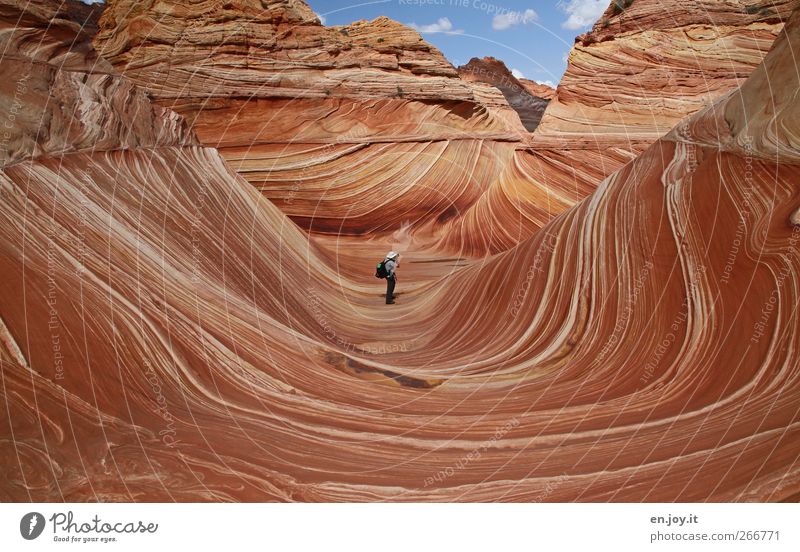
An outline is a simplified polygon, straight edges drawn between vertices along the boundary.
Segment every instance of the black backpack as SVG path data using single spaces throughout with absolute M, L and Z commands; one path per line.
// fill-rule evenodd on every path
M 386 269 L 385 265 L 385 261 L 382 261 L 377 264 L 375 274 L 376 278 L 383 279 L 387 277 L 388 276 L 388 272 Z

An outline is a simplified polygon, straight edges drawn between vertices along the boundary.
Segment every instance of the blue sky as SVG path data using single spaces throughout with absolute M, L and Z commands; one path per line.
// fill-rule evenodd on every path
M 370 20 L 382 15 L 412 26 L 421 32 L 426 40 L 436 46 L 456 66 L 467 63 L 471 57 L 492 56 L 502 60 L 518 75 L 541 82 L 558 83 L 566 67 L 566 57 L 576 36 L 589 28 L 609 4 L 608 0 L 334 0 L 305 0 L 323 18 L 326 25 L 340 25 L 363 19 Z

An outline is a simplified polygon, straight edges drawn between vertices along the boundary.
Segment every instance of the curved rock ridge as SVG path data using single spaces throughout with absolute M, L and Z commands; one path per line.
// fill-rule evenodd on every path
M 665 137 L 671 140 L 684 140 L 705 146 L 716 146 L 721 150 L 749 158 L 757 158 L 784 163 L 800 164 L 800 121 L 798 117 L 796 96 L 800 86 L 800 73 L 797 69 L 791 44 L 787 40 L 775 44 L 769 57 L 756 69 L 742 86 L 730 93 L 727 97 L 680 124 Z M 721 136 L 712 130 L 720 128 L 729 129 L 728 133 Z M 763 100 L 764 90 L 773 91 L 768 102 Z
M 406 228 L 413 238 L 408 245 L 417 250 L 443 251 L 448 256 L 480 257 L 505 250 L 529 237 L 554 217 L 590 193 L 593 187 L 576 188 L 576 175 L 567 154 L 560 158 L 540 156 L 513 143 L 485 140 L 454 140 L 437 142 L 306 144 L 268 144 L 223 149 L 230 165 L 302 227 L 318 235 L 350 236 L 357 240 L 364 236 L 382 236 L 391 241 L 393 234 Z M 601 168 L 588 165 L 577 176 L 586 181 L 603 179 Z
M 532 132 L 538 126 L 549 99 L 534 93 L 533 90 L 541 90 L 541 93 L 552 96 L 553 91 L 544 85 L 539 85 L 532 81 L 528 81 L 524 84 L 514 76 L 502 61 L 492 57 L 473 58 L 465 65 L 458 67 L 459 76 L 466 81 L 488 83 L 500 90 L 508 103 L 518 114 L 523 125 L 527 130 Z
M 681 0 L 670 4 L 668 9 L 660 2 L 645 0 L 615 0 L 590 31 L 578 37 L 569 57 L 567 70 L 559 84 L 556 96 L 550 103 L 534 136 L 533 147 L 538 154 L 547 157 L 568 152 L 577 173 L 590 163 L 605 175 L 612 173 L 671 129 L 682 119 L 710 105 L 715 100 L 739 86 L 763 59 L 791 11 L 800 5 L 797 1 L 701 0 Z M 592 188 L 597 181 L 581 182 L 583 188 Z
M 456 252 L 481 255 L 513 245 L 539 227 L 538 223 L 499 229 L 498 235 L 516 237 L 481 241 L 482 246 L 441 240 L 441 224 L 466 213 L 487 190 L 517 186 L 502 181 L 502 174 L 513 174 L 497 160 L 510 160 L 528 135 L 518 116 L 495 86 L 464 80 L 436 49 L 426 43 L 415 31 L 384 17 L 343 27 L 323 27 L 302 3 L 267 2 L 199 3 L 194 10 L 183 9 L 171 2 L 133 3 L 123 0 L 109 3 L 94 44 L 125 75 L 147 90 L 155 102 L 184 115 L 204 145 L 216 147 L 236 170 L 306 229 L 318 234 L 366 234 L 381 228 L 389 235 L 409 223 L 422 242 L 445 244 Z M 541 206 L 521 204 L 522 211 L 537 210 L 537 221 L 544 220 Z M 360 196 L 356 211 L 340 200 Z M 524 213 L 505 217 L 528 218 Z
M 401 295 L 389 317 L 377 283 L 360 267 L 390 246 L 377 232 L 358 241 L 309 237 L 236 172 L 216 149 L 181 143 L 116 149 L 33 153 L 0 169 L 0 368 L 2 372 L 0 454 L 7 472 L 0 485 L 4 501 L 669 501 L 781 501 L 800 497 L 800 329 L 796 309 L 800 295 L 797 212 L 800 165 L 798 73 L 800 10 L 793 15 L 767 58 L 742 87 L 681 124 L 532 236 L 499 254 L 471 261 L 414 251 L 402 260 Z M 501 151 L 504 170 L 514 169 L 509 179 L 528 180 L 540 159 L 523 150 Z M 305 163 L 306 143 L 280 156 L 266 150 L 271 163 Z M 328 152 L 334 159 L 380 145 L 350 144 L 356 152 Z M 482 207 L 487 211 L 515 195 L 510 192 Z M 413 239 L 401 230 L 391 238 L 401 244 Z M 492 158 L 470 152 L 477 166 Z
M 386 18 L 340 27 L 323 27 L 303 2 L 195 2 L 190 10 L 184 3 L 151 0 L 144 3 L 116 0 L 105 10 L 95 44 L 108 60 L 151 94 L 155 102 L 183 114 L 204 145 L 216 147 L 235 169 L 305 228 L 318 235 L 365 235 L 382 227 L 387 237 L 409 224 L 419 246 L 444 248 L 447 255 L 479 256 L 503 251 L 535 233 L 542 225 L 588 195 L 603 178 L 627 163 L 678 122 L 738 85 L 762 59 L 796 1 L 777 2 L 769 8 L 737 2 L 703 4 L 678 2 L 669 21 L 660 2 L 638 0 L 617 14 L 612 7 L 590 33 L 579 38 L 556 96 L 533 135 L 525 133 L 518 116 L 495 86 L 464 80 L 436 49 L 424 42 L 416 32 Z M 462 155 L 476 150 L 496 157 L 478 162 Z M 406 174 L 381 170 L 392 162 L 409 168 Z M 354 211 L 337 199 L 345 195 L 362 206 Z M 423 190 L 433 182 L 448 195 Z M 360 170 L 340 170 L 348 162 Z M 456 140 L 477 143 L 451 145 Z

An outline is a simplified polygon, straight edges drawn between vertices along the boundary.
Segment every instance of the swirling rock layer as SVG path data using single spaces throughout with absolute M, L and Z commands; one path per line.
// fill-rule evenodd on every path
M 200 2 L 190 13 L 171 2 L 115 2 L 105 11 L 95 43 L 104 56 L 136 84 L 147 89 L 157 103 L 184 115 L 204 145 L 216 147 L 235 169 L 307 230 L 324 234 L 362 234 L 375 231 L 396 232 L 406 224 L 426 243 L 450 247 L 448 254 L 468 255 L 499 251 L 517 243 L 559 212 L 526 201 L 531 194 L 547 194 L 549 181 L 539 183 L 536 191 L 516 190 L 531 154 L 514 152 L 524 147 L 528 134 L 513 107 L 524 108 L 527 123 L 539 118 L 547 101 L 531 95 L 515 78 L 511 107 L 499 88 L 476 79 L 463 79 L 436 49 L 424 42 L 415 31 L 385 18 L 344 27 L 323 28 L 303 3 L 266 2 L 266 10 L 251 2 L 216 3 Z M 479 211 L 492 214 L 493 235 L 471 240 L 485 224 L 472 214 L 459 223 L 461 239 L 441 237 L 440 224 Z M 565 196 L 557 183 L 549 202 L 560 209 L 582 197 L 576 189 Z M 488 197 L 504 198 L 510 193 L 515 200 L 494 206 Z M 521 97 L 529 99 L 532 105 L 519 106 Z M 518 156 L 522 161 L 515 167 L 509 162 Z M 512 206 L 511 215 L 500 210 Z M 353 201 L 342 202 L 343 193 Z
M 590 33 L 579 38 L 571 54 L 567 71 L 532 138 L 523 127 L 534 128 L 546 104 L 491 60 L 478 65 L 486 71 L 459 73 L 413 30 L 385 18 L 343 27 L 323 27 L 303 2 L 193 2 L 190 8 L 182 2 L 115 0 L 105 10 L 95 42 L 102 55 L 160 104 L 184 116 L 206 146 L 217 147 L 234 168 L 306 229 L 315 233 L 363 235 L 381 228 L 387 237 L 408 225 L 418 241 L 451 256 L 476 256 L 502 251 L 524 239 L 591 192 L 601 180 L 635 157 L 682 119 L 736 87 L 763 58 L 796 0 L 753 6 L 745 2 L 677 2 L 666 19 L 661 3 L 642 0 L 609 10 Z M 477 151 L 493 158 L 479 161 L 469 156 Z M 271 161 L 276 157 L 293 160 L 291 164 Z M 453 227 L 441 232 L 442 221 Z
M 309 237 L 239 174 L 219 152 L 177 133 L 171 143 L 146 144 L 126 103 L 108 101 L 102 119 L 132 136 L 107 149 L 21 149 L 0 173 L 0 264 L 0 363 L 4 417 L 0 422 L 0 455 L 6 468 L 0 495 L 5 501 L 112 500 L 324 500 L 673 501 L 796 500 L 800 493 L 800 341 L 796 307 L 800 295 L 797 212 L 800 207 L 800 81 L 795 61 L 800 53 L 800 16 L 797 11 L 765 61 L 742 87 L 676 128 L 602 183 L 584 200 L 504 252 L 472 261 L 413 251 L 402 260 L 399 303 L 387 312 L 378 284 L 361 266 L 386 250 L 380 231 L 337 246 L 339 236 Z M 469 150 L 476 167 L 497 156 L 519 187 L 542 159 L 520 150 L 496 150 L 485 156 Z M 519 191 L 504 187 L 505 196 L 472 202 L 477 225 Z M 424 229 L 442 241 L 470 228 L 446 218 Z M 291 172 L 291 154 L 307 160 L 306 142 L 285 156 L 263 149 L 259 154 Z M 368 146 L 329 155 L 369 165 Z M 50 141 L 65 140 L 72 128 L 55 124 Z M 34 143 L 27 123 L 15 130 L 23 143 Z M 95 111 L 76 109 L 70 116 L 93 119 Z M 177 116 L 161 113 L 171 129 Z M 64 48 L 76 35 L 59 37 Z
M 762 60 L 791 12 L 800 5 L 796 0 L 755 2 L 747 0 L 716 1 L 712 0 L 680 0 L 665 7 L 664 3 L 644 0 L 615 0 L 589 33 L 579 36 L 569 56 L 567 69 L 534 137 L 533 148 L 544 157 L 561 157 L 566 151 L 576 173 L 598 170 L 604 176 L 611 174 L 671 129 L 682 119 L 710 105 L 715 100 L 739 86 Z M 584 189 L 593 187 L 599 181 L 578 179 Z

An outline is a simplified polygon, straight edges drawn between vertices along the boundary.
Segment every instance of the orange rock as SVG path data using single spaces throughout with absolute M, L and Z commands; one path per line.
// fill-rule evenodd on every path
M 556 90 L 545 84 L 536 82 L 532 80 L 522 78 L 518 80 L 531 94 L 548 100 L 554 99 L 556 94 Z
M 104 13 L 95 45 L 117 69 L 149 92 L 157 104 L 173 109 L 185 117 L 205 145 L 217 147 L 236 170 L 306 229 L 319 233 L 339 232 L 361 234 L 379 229 L 391 233 L 407 222 L 430 239 L 437 224 L 466 213 L 483 191 L 495 186 L 504 169 L 499 160 L 508 159 L 528 133 L 497 87 L 463 80 L 437 49 L 425 42 L 416 31 L 384 17 L 343 27 L 324 27 L 303 3 L 262 3 L 202 4 L 204 9 L 183 10 L 170 2 L 131 3 L 113 2 Z M 358 203 L 371 214 L 365 219 L 340 200 L 342 193 L 361 195 Z M 339 170 L 342 163 L 362 170 Z M 470 252 L 486 253 L 465 243 Z
M 591 31 L 578 37 L 570 54 L 567 69 L 534 137 L 533 146 L 543 156 L 568 154 L 577 173 L 586 165 L 598 166 L 597 156 L 602 157 L 601 172 L 607 176 L 666 133 L 683 118 L 706 107 L 741 84 L 761 61 L 793 9 L 800 5 L 796 0 L 757 3 L 741 0 L 721 3 L 711 0 L 681 0 L 671 3 L 667 11 L 661 2 L 638 0 L 613 2 Z
M 379 140 L 345 142 L 259 143 L 253 156 L 228 144 L 226 158 L 213 147 L 197 145 L 180 117 L 156 106 L 126 76 L 92 72 L 95 56 L 71 24 L 9 2 L 0 2 L 3 28 L 15 26 L 20 61 L 42 66 L 37 84 L 61 83 L 56 100 L 44 104 L 32 93 L 46 139 L 38 139 L 31 119 L 7 118 L 20 144 L 0 169 L 0 365 L 3 379 L 0 453 L 6 472 L 0 491 L 6 501 L 728 501 L 793 501 L 800 497 L 799 326 L 797 317 L 800 227 L 790 225 L 798 208 L 800 10 L 795 12 L 764 60 L 743 85 L 676 126 L 571 208 L 575 189 L 567 152 L 557 159 L 499 138 L 384 142 L 397 153 L 393 164 L 381 158 Z M 308 236 L 241 176 L 273 164 L 288 172 L 300 170 L 318 158 L 295 218 L 309 216 L 320 173 L 349 174 L 322 212 L 332 236 Z M 394 233 L 369 232 L 355 240 L 332 225 L 360 220 L 395 225 L 397 220 L 369 218 L 381 196 L 366 175 L 383 176 L 388 196 L 403 198 L 426 215 L 415 230 L 403 223 Z M 402 255 L 398 303 L 389 317 L 374 277 L 366 269 L 391 241 L 411 246 L 422 237 L 422 246 Z M 487 112 L 468 112 L 459 125 L 441 113 L 439 122 L 466 132 L 495 132 Z M 439 252 L 455 245 L 503 252 L 472 260 Z M 362 103 L 372 109 L 420 109 L 385 99 Z M 419 208 L 435 201 L 464 207 L 465 214 Z M 403 167 L 429 185 L 403 190 Z M 402 132 L 433 132 L 403 115 Z M 546 203 L 556 194 L 561 214 L 547 222 Z M 471 160 L 472 179 L 453 169 L 454 160 Z M 2 86 L 2 106 L 13 106 L 15 87 Z M 23 36 L 45 38 L 43 51 L 25 46 Z M 298 131 L 319 138 L 323 128 L 303 124 Z M 354 109 L 351 99 L 337 99 L 336 111 Z M 48 62 L 55 51 L 70 68 Z M 503 173 L 498 186 L 483 175 Z
M 540 121 L 549 100 L 554 95 L 554 91 L 548 87 L 529 81 L 525 83 L 515 77 L 508 69 L 503 62 L 491 57 L 480 58 L 472 58 L 469 63 L 457 69 L 462 79 L 473 82 L 483 82 L 493 85 L 501 91 L 511 107 L 517 112 L 523 124 L 528 131 L 534 131 Z M 532 91 L 537 90 L 541 95 L 536 94 Z

